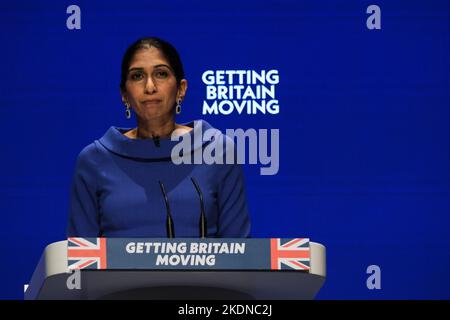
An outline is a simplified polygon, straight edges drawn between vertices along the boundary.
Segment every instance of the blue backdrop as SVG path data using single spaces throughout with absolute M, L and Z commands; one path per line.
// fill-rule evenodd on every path
M 119 91 L 121 57 L 127 46 L 140 37 L 154 35 L 169 40 L 178 48 L 185 66 L 189 87 L 178 123 L 202 118 L 219 128 L 280 128 L 280 169 L 277 175 L 261 176 L 258 166 L 245 165 L 248 198 L 254 237 L 308 237 L 327 246 L 328 277 L 318 299 L 383 299 L 450 298 L 450 79 L 450 1 L 285 1 L 237 1 L 86 1 L 4 1 L 0 2 L 1 44 L 0 111 L 2 123 L 0 178 L 0 251 L 0 299 L 22 299 L 23 284 L 27 284 L 45 245 L 65 238 L 69 189 L 76 156 L 83 147 L 101 136 L 112 125 L 133 127 L 134 123 L 125 119 Z M 270 70 L 279 70 L 280 83 L 275 86 L 280 108 L 278 114 L 259 114 L 204 115 L 201 110 L 206 91 L 200 75 L 207 70 Z M 381 290 L 368 290 L 366 268 L 373 263 L 381 268 Z M 381 30 L 368 30 L 366 8 L 372 4 L 381 7 Z M 81 30 L 66 28 L 67 7 L 74 4 L 81 8 Z

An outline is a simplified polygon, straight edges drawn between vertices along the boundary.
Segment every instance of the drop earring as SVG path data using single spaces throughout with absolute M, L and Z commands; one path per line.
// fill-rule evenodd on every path
M 129 118 L 130 120 L 131 116 L 130 106 L 128 102 L 125 103 L 126 108 L 125 115 L 128 120 Z
M 176 111 L 176 114 L 180 114 L 181 112 L 181 99 L 178 99 L 175 111 Z

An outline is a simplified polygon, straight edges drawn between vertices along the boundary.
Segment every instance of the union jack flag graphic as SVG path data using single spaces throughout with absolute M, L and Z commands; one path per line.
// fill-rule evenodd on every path
M 270 239 L 271 247 L 271 269 L 274 270 L 295 269 L 298 270 L 310 270 L 310 252 L 309 239 L 307 238 L 283 239 L 275 238 Z
M 68 239 L 68 248 L 67 253 L 68 263 L 68 267 L 70 270 L 77 269 L 106 269 L 107 267 L 106 242 L 106 238 L 78 238 L 72 237 Z

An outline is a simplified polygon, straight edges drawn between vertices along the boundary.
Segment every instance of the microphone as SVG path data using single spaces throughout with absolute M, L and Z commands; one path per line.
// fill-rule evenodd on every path
M 204 206 L 203 195 L 199 186 L 193 177 L 191 177 L 191 180 L 194 185 L 197 192 L 199 196 L 201 208 L 200 221 L 199 220 L 200 233 L 200 237 L 202 238 L 206 238 L 207 232 L 207 224 L 205 210 Z
M 167 237 L 169 238 L 173 238 L 175 237 L 173 221 L 172 220 L 171 212 L 167 195 L 163 184 L 160 180 L 159 182 L 160 186 L 164 199 L 166 207 L 167 218 L 166 219 L 166 227 Z
M 152 137 L 154 143 L 156 147 L 160 147 L 160 137 L 156 135 Z

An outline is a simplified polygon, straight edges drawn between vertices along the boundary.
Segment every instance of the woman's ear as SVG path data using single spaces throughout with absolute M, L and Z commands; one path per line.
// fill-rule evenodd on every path
M 180 84 L 178 90 L 178 99 L 184 100 L 184 98 L 185 98 L 188 85 L 188 83 L 186 79 L 182 79 L 180 82 Z
M 128 100 L 126 93 L 127 92 L 125 92 L 121 90 L 120 95 L 121 93 L 121 97 L 123 104 L 127 104 L 126 103 Z

